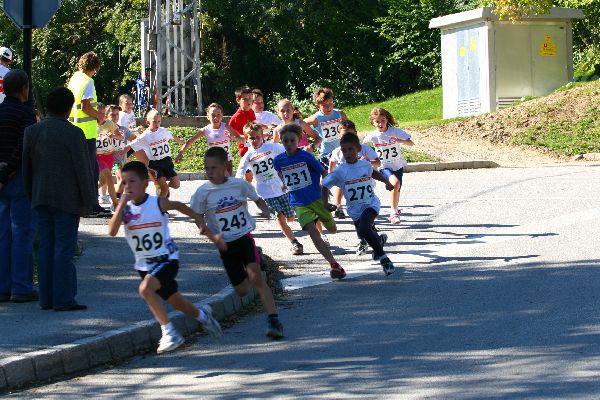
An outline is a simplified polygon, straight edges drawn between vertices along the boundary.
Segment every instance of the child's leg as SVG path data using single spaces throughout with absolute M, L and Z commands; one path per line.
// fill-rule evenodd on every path
M 292 222 L 293 222 L 294 218 L 290 216 L 287 220 L 286 217 L 283 213 L 279 212 L 277 215 L 277 221 L 279 225 L 280 229 L 285 237 L 289 240 L 291 241 L 295 240 L 295 236 L 292 230 L 287 223 L 287 221 L 290 217 Z
M 314 222 L 311 222 L 302 228 L 309 233 L 309 234 L 313 243 L 319 252 L 330 264 L 336 262 L 331 252 L 328 247 L 323 240 Z
M 157 179 L 157 180 L 159 187 L 159 196 L 163 197 L 167 197 L 167 196 L 169 192 L 169 186 L 165 177 L 161 177 Z
M 342 202 L 343 194 L 342 190 L 340 188 L 336 187 L 334 189 L 335 200 L 335 204 L 339 209 L 340 207 Z
M 373 228 L 373 224 L 377 216 L 377 212 L 371 208 L 367 208 L 361 215 L 359 220 L 354 222 L 358 233 L 360 237 L 365 239 L 369 245 L 373 250 L 373 258 L 377 260 L 378 259 L 385 254 L 385 252 L 379 236 Z
M 398 210 L 398 206 L 400 197 L 400 182 L 396 176 L 394 175 L 393 175 L 389 177 L 389 181 L 394 187 L 390 194 L 391 206 L 391 210 L 390 214 L 396 214 Z
M 111 172 L 111 170 L 109 169 L 103 171 L 105 177 L 104 180 L 106 185 L 112 202 L 115 208 L 118 204 L 118 202 Z
M 165 308 L 161 299 L 156 292 L 161 286 L 159 280 L 150 274 L 147 274 L 140 284 L 138 289 L 140 296 L 144 299 L 155 318 L 159 322 L 161 326 L 169 323 L 169 319 Z
M 271 289 L 270 289 L 262 275 L 261 269 L 259 263 L 251 263 L 246 266 L 247 269 L 248 277 L 251 283 L 256 289 L 258 292 L 263 306 L 265 310 L 269 315 L 278 313 L 277 311 Z
M 120 194 L 122 194 L 124 189 L 122 179 L 121 168 L 119 168 L 115 170 L 115 175 L 117 179 L 117 186 L 116 188 L 117 196 L 118 198 Z
M 180 187 L 180 180 L 179 176 L 176 175 L 170 178 L 169 179 L 168 185 L 170 188 L 177 189 Z

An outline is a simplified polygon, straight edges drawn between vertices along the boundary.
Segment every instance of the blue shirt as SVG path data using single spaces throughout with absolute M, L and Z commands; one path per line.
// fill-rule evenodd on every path
M 285 152 L 278 155 L 274 158 L 274 167 L 281 175 L 282 181 L 287 188 L 289 193 L 289 199 L 290 205 L 295 207 L 307 205 L 321 198 L 321 189 L 320 182 L 321 174 L 325 169 L 316 159 L 313 155 L 299 148 L 297 153 L 291 157 Z
M 330 115 L 325 115 L 320 111 L 314 114 L 317 120 L 317 123 L 315 129 L 318 134 L 322 139 L 322 142 L 320 146 L 319 152 L 321 156 L 328 155 L 336 148 L 340 146 L 339 126 L 342 121 L 342 114 L 338 109 L 334 109 Z

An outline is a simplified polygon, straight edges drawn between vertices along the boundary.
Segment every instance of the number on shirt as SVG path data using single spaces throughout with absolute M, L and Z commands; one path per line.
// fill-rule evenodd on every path
M 308 178 L 307 174 L 305 170 L 303 170 L 298 173 L 299 172 L 294 172 L 284 175 L 284 176 L 286 180 L 286 186 L 294 186 L 299 185 L 302 181 L 307 182 Z
M 373 195 L 373 190 L 371 185 L 367 185 L 363 186 L 360 186 L 348 188 L 348 192 L 350 196 L 349 202 L 360 202 L 366 198 L 371 198 Z
M 153 155 L 153 157 L 158 157 L 170 154 L 170 148 L 167 142 L 163 145 L 159 145 L 151 148 Z
M 161 233 L 155 232 L 151 237 L 150 234 L 145 234 L 140 237 L 134 234 L 132 237 L 136 244 L 135 250 L 139 252 L 151 250 L 153 248 L 158 249 L 162 246 L 163 242 L 163 237 Z
M 382 148 L 377 148 L 376 150 L 379 158 L 383 160 L 387 160 L 398 157 L 399 155 L 397 148 L 398 147 L 386 147 Z
M 253 165 L 253 171 L 255 175 L 258 175 L 269 171 L 273 169 L 273 160 L 272 158 L 268 158 L 268 160 L 261 160 Z
M 247 221 L 245 217 L 245 212 L 241 211 L 236 214 L 233 214 L 230 220 L 226 218 L 219 218 L 219 222 L 221 222 L 221 231 L 223 232 L 232 230 L 232 228 L 235 230 L 239 230 L 247 225 Z

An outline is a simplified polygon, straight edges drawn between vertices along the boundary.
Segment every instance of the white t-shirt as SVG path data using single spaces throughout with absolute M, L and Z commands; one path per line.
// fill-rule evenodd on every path
M 252 172 L 256 181 L 256 191 L 263 199 L 267 199 L 282 196 L 284 193 L 283 188 L 283 184 L 277 172 L 274 168 L 273 159 L 278 155 L 285 152 L 285 148 L 280 144 L 264 142 L 257 150 L 249 146 L 248 152 L 241 158 L 236 174 L 236 178 L 242 178 L 249 168 Z
M 90 81 L 85 87 L 83 92 L 82 99 L 83 100 L 89 99 L 93 99 L 94 95 L 94 82 L 92 81 Z
M 205 215 L 206 223 L 209 229 L 216 233 L 223 232 L 223 237 L 226 242 L 231 242 L 240 238 L 255 229 L 255 221 L 248 211 L 247 206 L 247 200 L 257 201 L 259 197 L 254 188 L 244 180 L 236 178 L 228 177 L 224 183 L 220 184 L 215 184 L 207 182 L 200 186 L 192 196 L 190 202 L 190 207 L 198 213 Z
M 132 129 L 136 128 L 136 123 L 135 116 L 132 111 L 130 114 L 123 111 L 119 111 L 119 116 L 118 125 L 121 126 L 125 127 L 131 130 Z
M 159 197 L 148 195 L 142 203 L 137 205 L 132 201 L 128 201 L 127 205 L 123 211 L 122 217 L 127 241 L 135 257 L 134 269 L 142 271 L 150 271 L 157 265 L 167 260 L 178 259 L 178 249 L 171 237 L 168 225 L 168 216 L 160 210 L 159 201 Z
M 171 156 L 171 151 L 168 141 L 174 137 L 171 132 L 165 128 L 160 127 L 155 131 L 153 132 L 148 129 L 143 132 L 139 137 L 130 144 L 131 148 L 135 151 L 144 150 L 150 160 L 160 160 Z
M 227 127 L 225 123 L 221 123 L 221 125 L 217 128 L 213 128 L 211 123 L 203 128 L 205 137 L 209 147 L 221 147 L 227 152 L 229 161 L 233 160 L 232 159 L 231 150 L 231 141 Z
M 363 142 L 367 143 L 371 142 L 375 146 L 375 150 L 382 164 L 382 168 L 388 168 L 395 171 L 407 165 L 407 162 L 404 157 L 401 148 L 401 144 L 397 139 L 407 140 L 412 137 L 406 132 L 399 128 L 388 126 L 388 129 L 384 132 L 375 131 L 371 132 L 364 138 Z
M 3 65 L 0 65 L 0 103 L 2 103 L 5 97 L 3 85 L 4 76 L 10 71 L 10 69 Z
M 269 126 L 269 128 L 263 128 L 263 134 L 264 140 L 268 142 L 273 142 L 274 129 L 270 127 L 273 125 L 277 126 L 282 123 L 281 119 L 275 114 L 268 111 L 264 111 L 259 113 L 255 113 L 256 120 L 262 124 Z
M 377 160 L 377 153 L 369 146 L 365 144 L 361 144 L 361 149 L 358 154 L 358 158 L 360 159 L 365 156 L 366 160 L 373 161 Z M 344 163 L 346 162 L 341 151 L 341 147 L 338 147 L 332 151 L 330 158 L 330 162 L 335 162 L 338 164 Z
M 361 215 L 368 208 L 372 208 L 379 214 L 380 202 L 375 193 L 375 185 L 372 178 L 373 168 L 370 162 L 365 160 L 357 160 L 357 162 L 350 164 L 345 162 L 340 164 L 329 174 L 322 180 L 322 185 L 330 189 L 334 186 L 340 187 L 343 191 L 346 202 L 347 211 L 349 215 L 354 221 L 359 220 Z

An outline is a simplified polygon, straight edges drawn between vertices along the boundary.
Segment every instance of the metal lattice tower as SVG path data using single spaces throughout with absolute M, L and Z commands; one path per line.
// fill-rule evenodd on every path
M 155 104 L 155 108 L 162 114 L 166 105 L 170 114 L 179 115 L 201 115 L 202 103 L 200 71 L 200 51 L 199 0 L 149 0 L 149 18 L 141 21 L 141 34 L 142 76 L 146 76 L 150 83 L 151 103 Z

